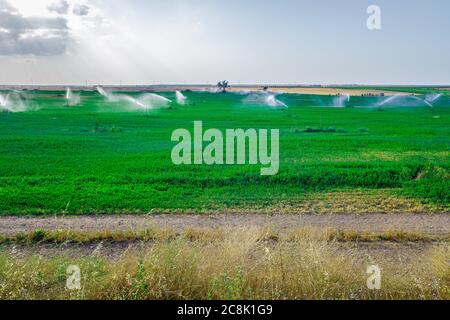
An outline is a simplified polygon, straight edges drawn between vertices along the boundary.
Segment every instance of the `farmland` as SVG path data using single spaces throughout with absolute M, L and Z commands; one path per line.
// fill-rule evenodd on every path
M 79 105 L 68 108 L 64 92 L 29 91 L 24 102 L 29 108 L 28 112 L 0 113 L 0 214 L 64 214 L 178 212 L 194 212 L 249 209 L 257 211 L 263 208 L 288 208 L 292 211 L 326 194 L 332 195 L 330 201 L 323 201 L 321 205 L 333 207 L 333 199 L 342 195 L 359 195 L 362 203 L 374 196 L 385 200 L 400 199 L 409 205 L 413 203 L 425 211 L 440 212 L 447 211 L 449 200 L 449 181 L 450 109 L 446 96 L 432 108 L 424 106 L 396 106 L 370 107 L 377 104 L 376 97 L 354 97 L 347 108 L 332 107 L 332 97 L 286 94 L 277 97 L 290 107 L 279 109 L 248 102 L 244 95 L 236 93 L 216 94 L 205 92 L 186 92 L 187 104 L 182 107 L 173 103 L 168 107 L 151 110 L 132 110 L 123 102 L 109 102 L 96 92 L 82 92 Z M 174 144 L 171 140 L 171 133 L 178 128 L 191 128 L 196 120 L 202 120 L 204 127 L 224 130 L 228 128 L 280 128 L 280 169 L 278 175 L 271 177 L 259 176 L 259 166 L 243 165 L 238 166 L 214 165 L 174 166 L 170 157 Z M 174 101 L 174 93 L 167 92 L 160 94 Z
M 4 105 L 17 112 L 0 112 L 0 292 L 0 299 L 346 299 L 449 299 L 449 193 L 450 102 L 446 96 L 424 96 L 394 97 L 279 94 L 270 98 L 267 93 L 237 92 L 230 93 L 184 92 L 184 103 L 177 103 L 175 92 L 147 93 L 110 93 L 100 92 L 27 91 L 11 95 L 15 100 L 3 99 Z M 261 176 L 260 165 L 174 165 L 171 158 L 173 130 L 183 128 L 192 131 L 195 121 L 202 121 L 203 129 L 279 129 L 279 173 L 272 176 Z M 374 264 L 382 269 L 382 289 L 373 291 L 367 287 L 367 267 Z M 80 290 L 68 290 L 67 273 L 73 265 L 80 269 Z M 165 104 L 154 108 L 143 108 L 142 97 Z

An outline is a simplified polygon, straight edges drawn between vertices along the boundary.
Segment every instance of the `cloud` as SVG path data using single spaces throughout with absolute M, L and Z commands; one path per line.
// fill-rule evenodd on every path
M 24 38 L 18 38 L 16 35 L 0 32 L 0 40 L 1 46 L 0 51 L 0 55 L 10 56 L 17 55 L 55 56 L 65 53 L 68 45 L 68 39 L 65 33 L 55 34 L 46 33 L 33 35 L 28 36 Z
M 69 3 L 65 0 L 59 0 L 61 1 L 50 4 L 47 8 L 50 12 L 54 12 L 62 15 L 65 14 L 67 14 L 69 9 Z
M 5 0 L 0 0 L 0 55 L 6 56 L 23 55 L 49 56 L 58 55 L 65 53 L 69 43 L 69 30 L 67 20 L 62 17 L 25 17 L 21 14 Z
M 86 5 L 76 4 L 73 9 L 73 14 L 77 15 L 78 16 L 87 16 L 89 14 L 90 8 L 90 7 Z
M 0 12 L 5 11 L 13 12 L 17 12 L 17 9 L 12 6 L 5 0 L 0 0 Z

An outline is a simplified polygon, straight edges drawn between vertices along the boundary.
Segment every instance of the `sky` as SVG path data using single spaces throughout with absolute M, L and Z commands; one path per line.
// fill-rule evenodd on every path
M 450 85 L 450 18 L 450 0 L 413 1 L 401 0 L 316 0 L 312 1 L 294 0 L 104 0 L 0 0 L 0 84 L 69 85 L 150 84 L 212 84 L 225 78 L 232 84 L 348 84 Z M 371 30 L 366 26 L 369 15 L 366 10 L 371 4 L 380 7 L 380 30 Z

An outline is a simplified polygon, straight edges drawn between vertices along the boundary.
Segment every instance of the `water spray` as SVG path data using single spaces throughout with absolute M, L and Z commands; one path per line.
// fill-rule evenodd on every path
M 399 95 L 394 95 L 385 99 L 376 105 L 379 107 L 391 105 L 392 106 L 402 106 L 419 107 L 425 105 L 429 107 L 433 107 L 433 103 L 441 97 L 438 95 L 427 96 L 423 99 L 418 96 L 414 95 L 403 95 L 397 94 Z
M 2 96 L 4 95 L 0 93 L 0 106 L 2 109 L 6 107 L 6 103 L 7 101 L 6 96 Z
M 105 91 L 102 87 L 96 87 L 97 92 L 102 96 L 108 99 L 109 99 L 110 95 L 109 93 Z
M 219 88 L 217 87 L 212 87 L 214 88 L 210 88 L 209 91 L 211 93 L 217 93 L 221 92 Z
M 266 97 L 265 101 L 266 105 L 273 107 L 279 107 L 288 108 L 288 106 L 283 102 L 277 99 L 275 94 L 270 94 Z
M 168 106 L 172 101 L 169 99 L 160 95 L 152 93 L 147 93 L 140 96 L 137 101 L 145 106 L 146 110 L 156 108 L 160 108 Z
M 416 100 L 424 103 L 429 107 L 433 107 L 433 105 L 431 103 L 424 99 L 422 99 L 414 95 L 412 97 Z
M 77 94 L 73 93 L 71 89 L 69 88 L 66 89 L 66 94 L 67 106 L 71 107 L 74 106 L 78 105 L 80 102 L 80 96 Z
M 1 111 L 8 112 L 25 112 L 29 110 L 23 100 L 20 92 L 18 91 L 14 91 L 7 93 L 6 96 L 0 94 L 0 107 Z
M 286 104 L 278 99 L 277 98 L 278 93 L 262 92 L 256 92 L 258 93 L 253 93 L 248 95 L 243 101 L 244 103 L 249 104 L 264 105 L 275 108 L 284 108 L 284 109 L 288 108 L 287 104 Z
M 154 108 L 158 108 L 165 107 L 171 103 L 172 101 L 158 94 L 150 93 L 143 94 L 136 98 L 125 94 L 113 94 L 108 92 L 100 86 L 96 88 L 100 95 L 101 95 L 109 101 L 114 102 L 126 102 L 130 105 L 138 108 L 147 111 Z
M 399 97 L 399 95 L 394 95 L 392 96 L 391 96 L 386 99 L 385 99 L 381 102 L 376 105 L 379 107 L 381 107 L 391 102 L 392 101 L 393 101 Z
M 178 90 L 174 93 L 176 94 L 176 98 L 177 104 L 181 105 L 185 105 L 186 103 L 187 98 L 179 91 Z
M 349 103 L 351 98 L 350 95 L 346 94 L 338 94 L 333 100 L 333 106 L 338 107 L 344 107 Z
M 433 106 L 435 102 L 441 98 L 442 96 L 442 94 L 438 94 L 434 93 L 433 94 L 429 94 L 425 95 L 425 97 L 424 101 L 428 102 L 431 106 Z

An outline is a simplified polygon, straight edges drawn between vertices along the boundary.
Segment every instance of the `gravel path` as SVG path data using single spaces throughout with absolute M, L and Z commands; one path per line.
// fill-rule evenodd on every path
M 325 215 L 293 215 L 285 214 L 273 215 L 251 214 L 216 214 L 212 215 L 147 215 L 135 216 L 131 215 L 50 217 L 0 217 L 0 235 L 10 235 L 20 232 L 32 231 L 36 229 L 57 230 L 97 231 L 106 230 L 116 231 L 123 230 L 140 230 L 153 226 L 172 229 L 180 231 L 186 228 L 235 227 L 255 226 L 260 227 L 270 227 L 278 231 L 302 227 L 331 228 L 345 230 L 380 232 L 391 230 L 402 230 L 406 232 L 418 232 L 436 235 L 450 233 L 450 214 L 438 214 L 434 215 L 420 214 L 367 214 L 363 215 L 347 214 Z

